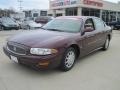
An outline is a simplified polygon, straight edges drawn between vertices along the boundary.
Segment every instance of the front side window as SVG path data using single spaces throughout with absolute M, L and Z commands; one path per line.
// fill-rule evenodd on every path
M 85 29 L 88 28 L 88 27 L 93 29 L 94 31 L 95 29 L 94 24 L 92 19 L 87 19 L 84 26 Z
M 94 20 L 96 29 L 99 30 L 103 30 L 105 26 L 104 22 L 100 19 L 95 18 Z
M 82 20 L 74 19 L 66 19 L 62 18 L 64 19 L 54 19 L 42 27 L 43 28 L 49 30 L 56 30 L 66 32 L 74 32 L 72 33 L 79 32 L 80 31 L 81 23 Z
M 38 13 L 34 13 L 33 16 L 34 17 L 38 17 Z

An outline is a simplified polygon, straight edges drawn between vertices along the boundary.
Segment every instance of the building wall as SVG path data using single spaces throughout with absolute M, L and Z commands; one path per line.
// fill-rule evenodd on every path
M 47 16 L 47 11 L 49 10 L 44 10 L 35 9 L 31 10 L 26 10 L 22 11 L 25 12 L 25 16 L 28 17 L 35 18 L 41 16 Z
M 61 14 L 62 12 L 64 16 L 65 10 L 65 8 L 78 7 L 78 12 L 79 10 L 78 15 L 81 15 L 81 8 L 90 8 L 104 10 L 108 10 L 113 11 L 120 12 L 120 3 L 114 3 L 106 1 L 101 0 L 97 1 L 99 0 L 93 0 L 95 1 L 103 4 L 103 6 L 101 7 L 96 5 L 92 5 L 84 4 L 84 0 L 73 0 L 71 1 L 76 1 L 76 3 L 71 5 L 67 5 L 57 6 L 53 7 L 52 4 L 53 2 L 50 1 L 50 10 L 54 11 L 53 12 L 53 14 L 58 13 L 59 13 L 59 10 L 56 9 L 61 9 Z M 113 7 L 114 7 L 114 8 L 113 9 Z
M 76 4 L 70 5 L 58 6 L 54 7 L 52 6 L 52 2 L 50 2 L 50 6 L 49 4 L 50 9 L 58 9 L 62 8 L 75 7 L 86 7 L 90 8 L 103 9 L 107 10 L 120 11 L 120 3 L 114 3 L 106 1 L 100 0 L 93 0 L 95 1 L 103 3 L 103 7 L 100 7 L 92 5 L 86 5 L 82 2 L 84 2 L 84 0 L 73 0 L 77 2 Z M 114 8 L 113 9 L 113 7 L 114 7 Z
M 77 15 L 84 15 L 83 13 L 84 10 L 87 9 L 86 12 L 85 12 L 84 13 L 87 13 L 88 17 L 89 15 L 92 16 L 96 16 L 101 18 L 106 22 L 108 22 L 120 20 L 120 2 L 118 3 L 114 3 L 102 0 L 57 0 L 60 2 L 54 2 L 55 3 L 57 4 L 52 4 L 54 3 L 52 2 L 54 1 L 50 2 L 50 10 L 53 15 L 53 16 L 57 16 L 59 14 L 63 16 L 65 16 L 67 12 L 65 11 L 69 9 L 70 10 L 74 9 L 72 8 L 77 8 Z M 74 1 L 76 2 L 71 4 L 71 2 L 74 2 Z M 95 11 L 96 9 L 97 11 L 97 12 Z M 67 14 L 70 15 L 72 14 Z M 94 11 L 94 15 L 93 13 Z
M 106 10 L 119 11 L 120 11 L 120 3 L 115 3 L 104 1 L 103 4 L 104 4 L 103 9 Z

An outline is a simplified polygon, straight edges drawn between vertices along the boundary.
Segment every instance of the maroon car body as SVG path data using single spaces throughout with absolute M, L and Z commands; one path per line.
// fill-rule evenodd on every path
M 76 56 L 76 58 L 85 56 L 86 55 L 94 51 L 99 48 L 103 48 L 105 51 L 108 47 L 109 46 L 105 47 L 107 41 L 105 40 L 108 38 L 110 42 L 112 35 L 112 31 L 103 21 L 98 18 L 94 17 L 75 16 L 66 16 L 62 17 L 59 17 L 55 19 L 62 19 L 77 20 L 81 22 L 80 31 L 74 33 L 70 32 L 61 32 L 52 30 L 43 30 L 43 29 L 36 31 L 29 31 L 28 33 L 20 34 L 16 35 L 8 40 L 7 45 L 3 47 L 5 53 L 10 59 L 12 54 L 12 56 L 16 57 L 19 63 L 42 69 L 55 68 L 60 66 L 63 58 L 67 49 L 71 47 L 74 48 Z M 44 55 L 35 55 L 30 53 L 30 49 L 33 48 L 48 48 L 57 50 L 58 51 L 54 54 Z M 102 22 L 104 26 L 103 28 L 97 27 L 97 23 L 99 27 L 100 26 L 98 21 L 97 20 Z M 89 20 L 92 20 L 93 25 L 94 29 L 90 28 L 91 24 L 90 26 Z M 101 29 L 102 30 L 97 30 L 97 28 Z M 96 21 L 94 20 L 95 18 L 96 20 Z M 87 21 L 88 19 L 88 23 Z M 85 28 L 86 27 L 88 28 Z

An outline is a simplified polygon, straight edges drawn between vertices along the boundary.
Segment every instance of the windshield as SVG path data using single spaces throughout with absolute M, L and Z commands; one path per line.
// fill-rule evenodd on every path
M 75 19 L 55 19 L 51 21 L 42 27 L 44 29 L 50 30 L 54 31 L 52 30 L 57 31 L 69 32 L 73 32 L 73 33 L 81 31 L 80 30 L 81 24 L 81 20 Z
M 3 20 L 2 18 L 2 22 L 8 24 L 15 24 L 15 23 L 12 19 L 8 18 L 4 18 Z

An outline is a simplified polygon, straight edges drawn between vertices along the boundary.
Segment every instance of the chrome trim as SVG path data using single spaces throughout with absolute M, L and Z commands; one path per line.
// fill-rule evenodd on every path
M 8 42 L 7 46 L 10 45 L 23 49 L 25 48 L 21 47 L 20 48 L 20 44 L 15 45 L 17 44 L 9 44 Z
M 7 50 L 15 54 L 20 55 L 25 55 L 27 54 L 23 54 L 17 53 L 15 52 L 10 50 L 7 45 Z

